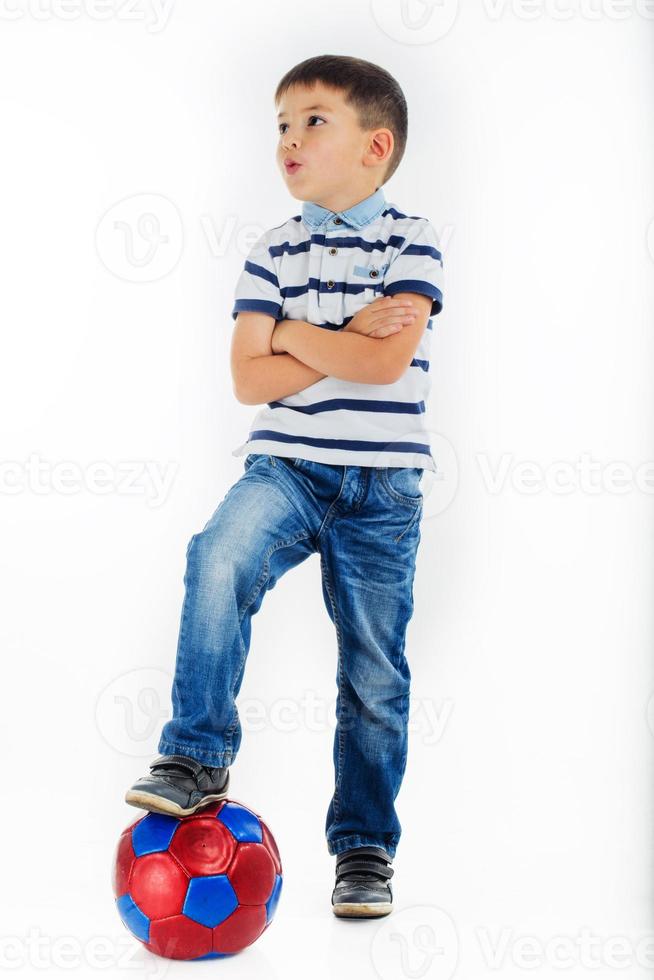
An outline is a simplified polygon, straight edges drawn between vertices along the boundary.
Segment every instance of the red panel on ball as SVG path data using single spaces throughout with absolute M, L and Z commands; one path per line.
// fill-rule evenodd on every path
M 130 887 L 130 895 L 142 912 L 151 920 L 181 914 L 189 882 L 188 876 L 171 855 L 167 852 L 157 852 L 139 857 L 134 864 Z
M 271 854 L 275 867 L 276 874 L 282 874 L 282 868 L 281 859 L 277 845 L 273 836 L 270 830 L 262 819 L 259 816 L 259 821 L 261 825 L 263 842 Z
M 188 872 L 191 877 L 205 875 L 224 874 L 233 858 L 236 847 L 236 841 L 226 826 L 214 817 L 207 817 L 203 819 L 187 819 L 181 822 L 169 846 L 169 850 Z
M 131 838 L 131 831 L 127 830 L 121 835 L 115 851 L 112 880 L 115 898 L 118 898 L 125 894 L 129 891 L 129 876 L 135 856 Z
M 265 905 L 258 906 L 241 906 L 234 910 L 228 918 L 218 926 L 213 928 L 213 951 L 220 953 L 230 953 L 237 952 L 254 942 L 264 932 L 267 917 Z
M 194 959 L 212 951 L 212 930 L 190 919 L 184 915 L 177 915 L 150 924 L 150 942 L 143 944 L 149 949 L 159 955 L 175 959 Z
M 241 842 L 237 848 L 236 855 L 229 871 L 229 878 L 238 900 L 241 905 L 256 905 L 265 904 L 271 895 L 275 877 L 275 870 L 272 856 L 262 843 L 250 842 Z

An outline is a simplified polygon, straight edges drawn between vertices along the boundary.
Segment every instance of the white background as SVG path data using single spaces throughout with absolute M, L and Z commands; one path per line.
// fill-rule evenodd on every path
M 243 978 L 457 977 L 642 977 L 654 962 L 652 835 L 653 356 L 654 156 L 652 112 L 654 21 L 645 3 L 421 4 L 390 2 L 209 2 L 80 4 L 4 0 L 0 5 L 1 259 L 2 272 L 0 637 L 4 667 L 0 712 L 3 854 L 0 965 L 16 975 L 150 976 L 194 970 Z M 234 400 L 229 369 L 233 289 L 247 250 L 260 233 L 300 212 L 275 164 L 274 87 L 292 64 L 323 53 L 356 55 L 383 65 L 399 80 L 409 104 L 409 142 L 400 168 L 384 189 L 388 201 L 431 220 L 441 236 L 446 274 L 445 308 L 435 322 L 430 422 L 441 481 L 426 475 L 423 529 L 408 642 L 413 691 L 409 762 L 397 805 L 404 831 L 394 865 L 395 911 L 384 921 L 339 922 L 330 911 L 334 859 L 327 853 L 323 826 L 331 793 L 336 637 L 322 600 L 317 555 L 281 579 L 256 616 L 240 706 L 256 706 L 232 772 L 231 794 L 263 815 L 281 847 L 285 881 L 276 919 L 259 942 L 235 958 L 202 964 L 169 963 L 142 950 L 120 923 L 109 886 L 113 847 L 122 829 L 142 814 L 123 803 L 124 790 L 146 770 L 167 716 L 182 597 L 186 545 L 243 470 L 231 450 L 245 440 L 255 409 Z M 140 214 L 160 221 L 154 248 Z

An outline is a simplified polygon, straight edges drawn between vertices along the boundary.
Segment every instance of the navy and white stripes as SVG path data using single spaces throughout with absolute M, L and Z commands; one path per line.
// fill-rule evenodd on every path
M 431 317 L 442 309 L 443 271 L 442 256 L 436 232 L 427 218 L 406 215 L 394 205 L 386 202 L 382 188 L 346 211 L 332 212 L 310 201 L 303 204 L 302 213 L 263 234 L 251 249 L 237 283 L 232 317 L 249 310 L 279 318 L 301 319 L 328 329 L 339 330 L 364 306 L 380 296 L 409 292 L 422 293 L 432 300 Z M 235 456 L 258 452 L 303 458 L 326 463 L 374 466 L 417 466 L 435 470 L 424 414 L 430 388 L 430 349 L 433 322 L 430 318 L 410 366 L 395 383 L 380 385 L 350 382 L 329 376 L 296 393 L 261 407 L 253 420 L 247 441 L 232 451 Z

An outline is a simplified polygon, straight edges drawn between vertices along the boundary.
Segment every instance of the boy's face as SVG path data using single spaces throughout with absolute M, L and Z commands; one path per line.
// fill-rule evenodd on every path
M 341 91 L 317 83 L 310 88 L 298 85 L 292 86 L 282 97 L 277 105 L 279 142 L 277 148 L 277 162 L 289 191 L 296 199 L 316 202 L 340 210 L 347 206 L 347 201 L 362 199 L 383 183 L 383 174 L 393 147 L 393 138 L 390 130 L 382 129 L 366 132 L 360 128 L 354 108 L 346 104 Z M 287 157 L 301 164 L 289 169 L 285 163 Z

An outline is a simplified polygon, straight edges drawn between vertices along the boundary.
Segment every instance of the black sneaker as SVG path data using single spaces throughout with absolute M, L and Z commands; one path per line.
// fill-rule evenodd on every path
M 174 754 L 158 756 L 150 766 L 150 775 L 139 778 L 125 794 L 125 800 L 128 804 L 147 810 L 180 817 L 192 814 L 208 803 L 225 799 L 229 786 L 229 767 L 208 767 L 188 756 Z
M 336 868 L 336 882 L 332 897 L 332 908 L 335 915 L 342 917 L 375 917 L 389 914 L 393 907 L 393 897 L 390 879 L 394 873 L 391 864 L 392 858 L 380 847 L 366 846 L 352 849 L 337 855 Z

